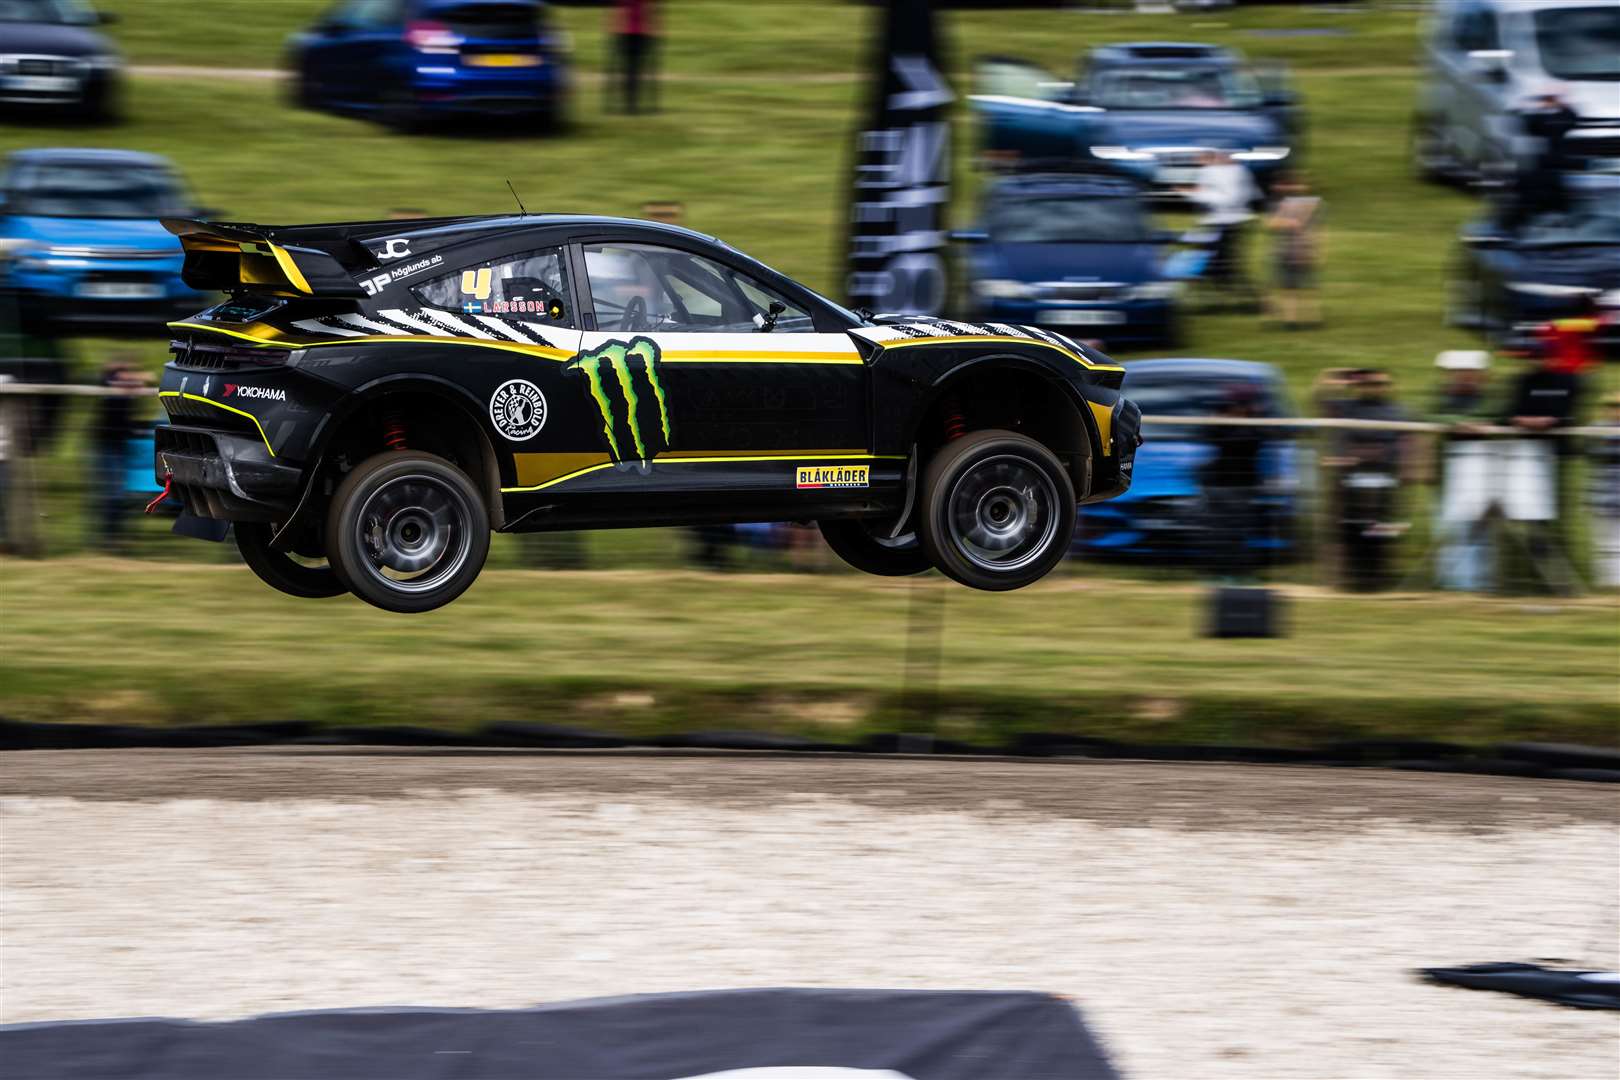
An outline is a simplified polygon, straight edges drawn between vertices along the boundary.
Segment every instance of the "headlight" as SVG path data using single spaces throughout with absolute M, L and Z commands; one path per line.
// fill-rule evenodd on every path
M 1597 295 L 1601 289 L 1587 286 L 1519 281 L 1507 282 L 1507 287 L 1513 291 L 1529 295 L 1553 298 L 1568 298 Z
M 1021 282 L 1009 279 L 982 279 L 973 283 L 973 290 L 978 296 L 988 299 L 1023 299 L 1031 297 L 1034 293 L 1033 287 Z
M 1134 287 L 1127 292 L 1128 299 L 1137 300 L 1166 300 L 1174 298 L 1180 294 L 1182 286 L 1179 282 L 1168 281 L 1148 282 Z
M 1121 146 L 1104 145 L 1090 147 L 1091 153 L 1096 157 L 1104 160 L 1117 161 L 1151 161 L 1155 159 L 1154 154 L 1144 151 L 1140 151 Z
M 1250 150 L 1237 152 L 1232 155 L 1234 160 L 1243 161 L 1278 161 L 1287 158 L 1291 151 L 1289 147 L 1273 146 L 1254 147 Z
M 122 66 L 122 58 L 116 54 L 107 54 L 88 57 L 87 62 L 92 69 L 102 71 L 116 69 Z

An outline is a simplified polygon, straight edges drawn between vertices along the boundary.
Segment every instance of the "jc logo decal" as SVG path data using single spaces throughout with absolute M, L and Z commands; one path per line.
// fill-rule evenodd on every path
M 385 248 L 379 253 L 378 258 L 389 260 L 411 256 L 408 238 L 391 238 L 385 241 Z

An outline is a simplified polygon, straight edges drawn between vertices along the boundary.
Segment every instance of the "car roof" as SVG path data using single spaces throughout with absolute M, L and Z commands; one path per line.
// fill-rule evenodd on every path
M 107 148 L 77 148 L 56 147 L 17 150 L 8 155 L 8 161 L 17 164 L 81 164 L 136 165 L 170 167 L 170 161 L 159 155 L 130 150 Z
M 1267 363 L 1223 358 L 1154 358 L 1125 361 L 1127 384 L 1131 373 L 1138 372 L 1163 375 L 1212 375 L 1254 381 L 1276 381 L 1281 378 L 1277 367 Z
M 1158 41 L 1114 44 L 1098 47 L 1091 52 L 1091 63 L 1098 64 L 1160 63 L 1167 61 L 1231 64 L 1237 61 L 1237 53 L 1222 46 L 1202 43 Z
M 1034 197 L 1066 194 L 1118 197 L 1133 195 L 1139 193 L 1139 185 L 1131 179 L 1116 174 L 1073 172 L 1043 172 L 1004 176 L 994 181 L 985 191 L 985 199 L 1001 197 Z
M 560 213 L 514 214 L 335 222 L 266 227 L 278 235 L 295 240 L 300 234 L 312 237 L 361 240 L 394 237 L 421 239 L 440 239 L 449 242 L 516 231 L 562 228 L 583 231 L 599 228 L 605 231 L 629 231 L 645 233 L 649 237 L 679 238 L 729 248 L 722 240 L 684 227 L 641 219 L 600 215 Z

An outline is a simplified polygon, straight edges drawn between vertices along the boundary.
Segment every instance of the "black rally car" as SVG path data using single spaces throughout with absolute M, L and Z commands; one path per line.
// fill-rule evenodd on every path
M 491 533 L 772 520 L 817 521 L 832 548 L 857 569 L 893 576 L 937 568 L 964 585 L 1000 591 L 1039 580 L 1067 550 L 1078 504 L 1108 498 L 1129 486 L 1140 414 L 1120 393 L 1124 370 L 1096 351 L 1043 329 L 919 319 L 873 319 L 847 310 L 709 236 L 650 222 L 585 216 L 525 215 L 278 227 L 171 220 L 164 224 L 183 241 L 187 282 L 230 294 L 227 301 L 178 324 L 160 392 L 171 423 L 157 432 L 155 472 L 185 503 L 177 531 L 222 540 L 230 522 L 246 562 L 270 585 L 300 597 L 353 593 L 389 611 L 424 611 L 449 603 L 477 577 Z

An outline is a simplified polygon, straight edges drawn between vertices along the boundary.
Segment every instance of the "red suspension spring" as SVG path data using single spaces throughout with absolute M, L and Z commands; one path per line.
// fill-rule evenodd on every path
M 952 400 L 946 403 L 946 411 L 944 419 L 944 432 L 947 442 L 961 437 L 967 433 L 967 425 L 958 401 Z
M 407 449 L 406 430 L 402 418 L 396 413 L 389 413 L 384 417 L 383 426 L 383 439 L 388 448 L 395 451 L 403 451 Z

